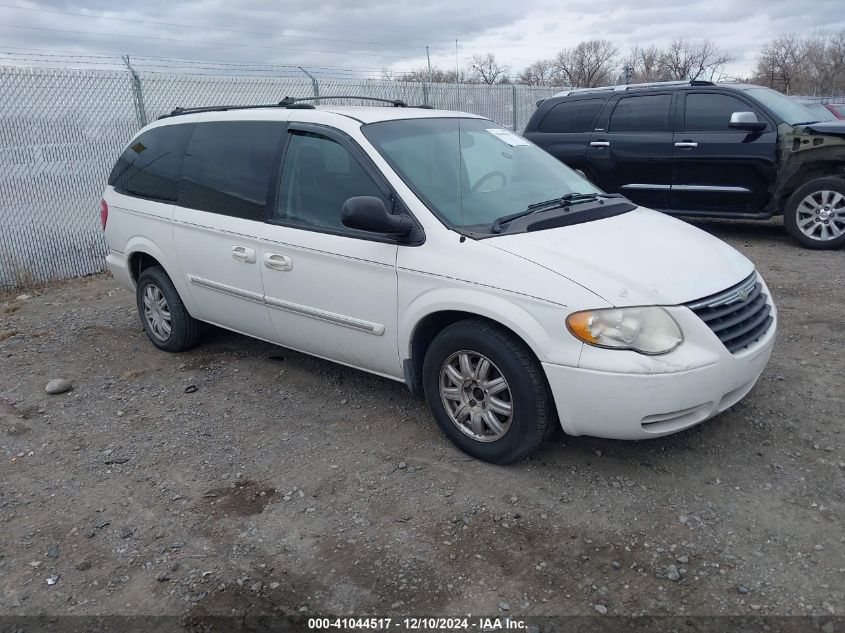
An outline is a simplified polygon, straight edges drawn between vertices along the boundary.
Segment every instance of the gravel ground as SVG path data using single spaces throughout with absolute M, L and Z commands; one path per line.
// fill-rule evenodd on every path
M 130 296 L 105 275 L 63 283 L 23 298 L 0 298 L 0 614 L 174 614 L 352 614 L 669 615 L 841 615 L 845 609 L 845 532 L 841 521 L 845 492 L 845 332 L 845 252 L 812 252 L 793 245 L 778 224 L 700 223 L 745 253 L 765 276 L 780 310 L 780 331 L 773 358 L 755 389 L 744 401 L 715 419 L 675 436 L 635 443 L 558 435 L 532 459 L 514 466 L 496 467 L 467 458 L 440 435 L 423 402 L 413 398 L 402 385 L 227 332 L 211 331 L 199 348 L 179 356 L 158 352 L 146 341 Z M 72 380 L 72 392 L 47 396 L 44 385 L 54 377 Z

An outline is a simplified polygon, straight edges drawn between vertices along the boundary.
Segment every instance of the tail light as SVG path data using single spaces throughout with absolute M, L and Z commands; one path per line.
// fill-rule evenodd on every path
M 108 219 L 109 208 L 107 202 L 103 199 L 101 199 L 100 204 L 100 218 L 101 222 L 102 230 L 105 231 Z

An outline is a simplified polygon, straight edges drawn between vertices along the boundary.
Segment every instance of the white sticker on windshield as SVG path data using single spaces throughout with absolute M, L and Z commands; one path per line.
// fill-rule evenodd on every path
M 529 145 L 528 141 L 520 136 L 506 129 L 500 128 L 489 128 L 485 130 L 511 146 L 520 146 Z

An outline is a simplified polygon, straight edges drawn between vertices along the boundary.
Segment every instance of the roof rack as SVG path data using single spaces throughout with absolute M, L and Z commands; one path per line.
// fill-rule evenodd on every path
M 347 95 L 329 95 L 325 96 L 320 96 L 297 98 L 286 97 L 278 103 L 280 106 L 287 107 L 306 101 L 314 101 L 332 99 L 351 99 L 373 101 L 392 104 L 395 107 L 408 107 L 404 101 L 396 99 L 389 99 L 365 96 Z
M 285 108 L 292 108 L 314 109 L 314 105 L 304 104 L 281 105 L 280 103 L 274 103 L 272 104 L 250 105 L 226 105 L 202 107 L 195 107 L 189 108 L 177 107 L 169 113 L 159 116 L 159 121 L 160 119 L 189 114 L 222 111 L 272 108 L 276 108 L 280 107 Z
M 390 104 L 395 107 L 408 107 L 404 101 L 365 96 L 345 95 L 329 95 L 327 96 L 319 96 L 299 98 L 286 97 L 277 103 L 256 105 L 226 105 L 184 108 L 179 106 L 167 114 L 161 115 L 159 119 L 188 114 L 208 112 L 248 109 L 277 108 L 298 109 L 315 109 L 315 105 L 304 102 L 332 99 L 353 99 L 382 102 Z M 410 107 L 431 109 L 433 106 L 419 105 Z
M 559 92 L 553 95 L 555 97 L 566 96 L 577 93 L 604 91 L 625 91 L 630 89 L 649 88 L 657 88 L 671 86 L 709 86 L 716 85 L 712 82 L 703 80 L 687 80 L 685 81 L 672 81 L 654 82 L 631 84 L 624 84 L 607 86 L 588 88 L 578 88 Z

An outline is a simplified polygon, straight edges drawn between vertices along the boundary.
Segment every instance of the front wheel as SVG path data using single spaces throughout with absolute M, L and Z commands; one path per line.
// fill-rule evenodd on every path
M 479 459 L 498 464 L 508 464 L 519 460 L 534 452 L 549 435 L 554 423 L 550 395 L 539 363 L 524 343 L 499 326 L 482 320 L 468 319 L 447 327 L 434 338 L 426 354 L 423 367 L 423 381 L 426 398 L 434 416 L 443 433 L 464 452 Z
M 807 248 L 816 249 L 835 249 L 845 245 L 845 179 L 837 177 L 824 177 L 813 180 L 798 188 L 787 201 L 784 211 L 784 223 L 789 235 Z

